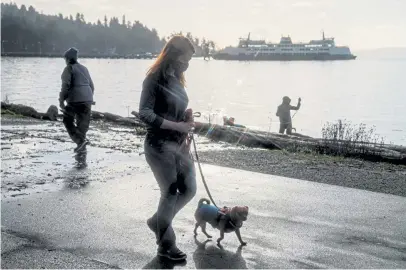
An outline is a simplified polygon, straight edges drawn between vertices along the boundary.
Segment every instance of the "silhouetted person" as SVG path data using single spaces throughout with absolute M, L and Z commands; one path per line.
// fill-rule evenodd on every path
M 66 66 L 61 76 L 62 84 L 59 99 L 60 107 L 64 114 L 63 122 L 71 139 L 78 145 L 74 150 L 74 152 L 84 151 L 89 142 L 86 138 L 86 134 L 89 128 L 91 115 L 91 106 L 93 103 L 94 85 L 90 75 L 88 69 L 77 61 L 78 55 L 78 50 L 75 48 L 71 48 L 64 53 L 64 57 L 66 62 Z M 65 100 L 67 104 L 65 107 Z
M 285 96 L 281 105 L 279 105 L 277 111 L 276 116 L 278 116 L 280 121 L 280 126 L 279 133 L 284 134 L 285 130 L 287 134 L 291 135 L 292 133 L 292 120 L 290 112 L 290 110 L 299 110 L 301 105 L 301 98 L 298 99 L 298 103 L 297 106 L 291 106 L 290 104 L 291 100 L 289 97 Z

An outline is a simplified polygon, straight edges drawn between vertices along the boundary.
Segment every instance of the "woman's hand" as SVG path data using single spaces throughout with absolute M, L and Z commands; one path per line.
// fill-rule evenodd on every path
M 193 129 L 195 125 L 194 122 L 190 121 L 191 122 L 175 122 L 164 119 L 162 124 L 161 127 L 163 129 L 167 129 L 177 131 L 183 133 L 189 133 Z
M 179 122 L 175 124 L 175 130 L 180 132 L 183 133 L 188 133 L 193 130 L 194 126 L 195 126 L 194 122 Z

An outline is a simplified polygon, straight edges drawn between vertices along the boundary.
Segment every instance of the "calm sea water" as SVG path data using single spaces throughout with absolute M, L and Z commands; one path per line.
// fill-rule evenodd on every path
M 237 123 L 248 126 L 276 132 L 279 124 L 275 112 L 284 95 L 291 96 L 294 106 L 298 97 L 302 97 L 302 107 L 293 119 L 297 132 L 312 136 L 320 136 L 323 124 L 345 118 L 355 124 L 364 123 L 371 127 L 376 126 L 376 133 L 386 138 L 386 142 L 406 145 L 406 59 L 377 59 L 360 57 L 354 61 L 312 62 L 237 62 L 192 60 L 186 75 L 190 106 L 196 111 L 201 111 L 206 117 L 210 113 L 214 114 L 214 122 L 222 123 L 221 117 L 225 115 L 235 117 Z M 3 58 L 1 60 L 1 88 L 3 101 L 7 95 L 10 102 L 29 105 L 43 112 L 52 104 L 57 105 L 60 86 L 60 75 L 64 67 L 64 59 L 28 58 Z M 84 59 L 80 61 L 89 68 L 95 84 L 95 99 L 97 103 L 93 110 L 113 112 L 125 116 L 133 110 L 138 110 L 141 87 L 144 75 L 153 60 L 126 60 Z

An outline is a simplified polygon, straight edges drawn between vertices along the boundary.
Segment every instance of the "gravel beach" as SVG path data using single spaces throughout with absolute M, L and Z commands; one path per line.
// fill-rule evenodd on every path
M 406 196 L 406 166 L 400 165 L 394 165 L 386 163 L 376 163 L 353 159 L 320 155 L 316 155 L 297 153 L 291 153 L 275 150 L 249 149 L 243 148 L 240 149 L 201 151 L 199 155 L 200 160 L 205 163 L 263 173 L 295 178 L 305 180 L 366 190 L 402 196 Z

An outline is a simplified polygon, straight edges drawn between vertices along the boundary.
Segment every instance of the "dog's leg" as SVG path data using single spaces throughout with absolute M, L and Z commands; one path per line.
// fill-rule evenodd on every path
M 212 238 L 212 236 L 207 233 L 206 228 L 206 224 L 208 223 L 204 222 L 201 224 L 201 229 L 204 234 L 209 238 Z
M 197 236 L 197 230 L 198 228 L 201 224 L 198 222 L 197 221 L 195 227 L 194 231 L 194 235 Z
M 221 246 L 220 242 L 224 239 L 224 229 L 222 228 L 220 228 L 220 236 L 217 240 L 217 244 L 220 246 Z
M 244 246 L 247 244 L 247 243 L 242 240 L 239 228 L 238 227 L 235 231 L 236 234 L 238 239 L 243 247 Z

